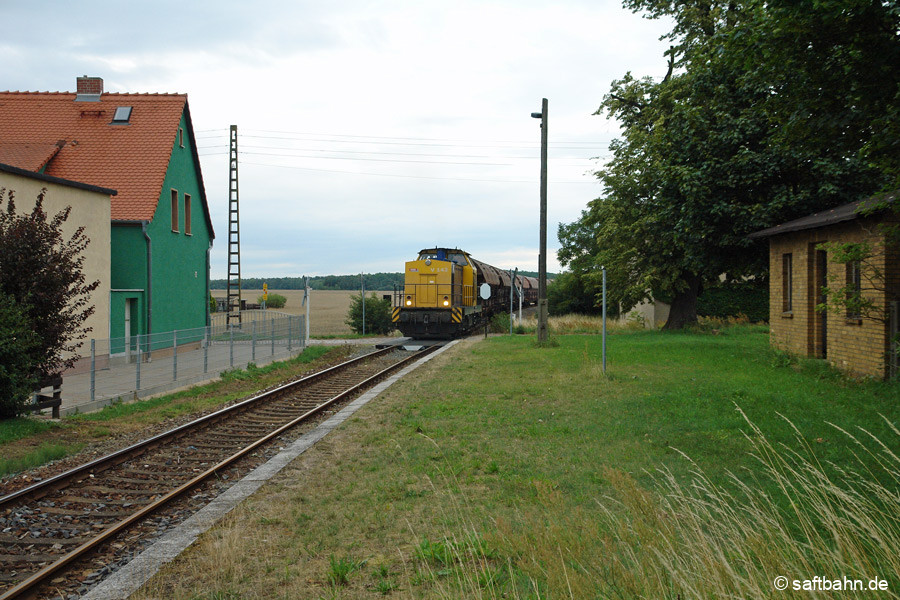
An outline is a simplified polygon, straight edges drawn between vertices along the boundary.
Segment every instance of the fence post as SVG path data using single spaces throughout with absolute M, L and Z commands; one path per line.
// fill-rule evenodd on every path
M 173 330 L 173 381 L 177 381 L 177 330 Z
M 252 335 L 252 350 L 251 354 L 252 360 L 254 363 L 256 359 L 256 321 L 254 320 L 251 325 Z
M 136 372 L 136 391 L 140 390 L 141 384 L 141 373 L 142 353 L 141 334 L 137 334 L 137 349 Z
M 203 369 L 204 375 L 208 370 L 208 357 L 209 343 L 211 335 L 211 326 L 205 326 L 204 345 L 204 356 Z
M 95 344 L 96 340 L 92 338 L 91 341 L 91 364 L 90 387 L 90 398 L 92 402 L 95 400 L 95 395 L 96 383 L 95 379 L 96 363 Z
M 234 367 L 234 325 L 229 326 L 230 338 L 230 367 Z
M 274 317 L 271 321 L 271 354 L 274 358 L 275 348 L 275 321 Z
M 292 318 L 288 316 L 288 327 L 287 346 L 288 354 L 289 356 L 292 349 Z

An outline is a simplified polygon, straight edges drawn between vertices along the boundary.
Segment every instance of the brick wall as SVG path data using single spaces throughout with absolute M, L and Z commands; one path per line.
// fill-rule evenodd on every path
M 858 219 L 835 225 L 774 236 L 770 239 L 770 340 L 774 347 L 806 356 L 823 357 L 840 369 L 856 374 L 882 378 L 886 376 L 886 354 L 888 347 L 888 324 L 868 319 L 848 319 L 845 314 L 829 311 L 824 315 L 814 309 L 821 300 L 819 282 L 825 281 L 832 290 L 845 285 L 846 265 L 834 262 L 830 253 L 820 254 L 817 245 L 824 242 L 868 242 L 875 250 L 875 266 L 885 274 L 888 286 L 900 287 L 900 269 L 897 264 L 898 255 L 896 247 L 885 253 L 883 237 L 875 221 L 868 219 Z M 784 311 L 784 257 L 787 253 L 791 255 L 792 278 L 790 311 Z M 886 309 L 888 294 L 883 290 L 866 290 L 865 280 L 863 295 Z

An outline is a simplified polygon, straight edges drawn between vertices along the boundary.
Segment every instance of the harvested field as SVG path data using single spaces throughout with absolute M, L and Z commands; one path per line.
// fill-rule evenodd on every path
M 312 290 L 310 301 L 310 333 L 311 337 L 322 336 L 332 336 L 351 335 L 351 329 L 345 323 L 352 296 L 359 295 L 359 291 L 329 290 Z M 288 298 L 285 306 L 278 311 L 296 315 L 306 314 L 303 304 L 304 290 L 278 290 L 270 289 L 269 294 L 276 293 Z M 242 298 L 249 302 L 255 303 L 262 294 L 262 290 L 242 290 Z M 212 290 L 213 297 L 222 298 L 226 297 L 225 290 Z M 375 291 L 374 293 L 379 297 L 390 292 Z M 372 291 L 367 291 L 367 295 L 371 295 Z

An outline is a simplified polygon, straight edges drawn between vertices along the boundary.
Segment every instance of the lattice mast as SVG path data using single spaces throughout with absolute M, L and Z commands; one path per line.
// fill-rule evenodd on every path
M 231 125 L 230 130 L 229 188 L 229 226 L 228 249 L 227 316 L 227 325 L 241 324 L 241 289 L 240 256 L 239 209 L 238 176 L 238 152 L 237 125 Z

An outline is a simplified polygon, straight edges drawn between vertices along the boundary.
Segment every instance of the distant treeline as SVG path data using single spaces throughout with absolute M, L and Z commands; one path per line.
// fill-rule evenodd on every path
M 243 278 L 241 282 L 242 289 L 258 290 L 262 288 L 265 282 L 271 290 L 296 290 L 304 288 L 304 277 L 273 277 L 271 278 Z M 360 275 L 334 275 L 310 277 L 310 287 L 315 290 L 360 290 Z M 395 284 L 402 285 L 403 281 L 403 273 L 370 273 L 364 274 L 366 290 L 392 290 Z M 227 286 L 227 279 L 215 279 L 210 281 L 210 289 L 217 290 L 224 290 Z
M 304 289 L 304 277 L 274 277 L 272 278 L 243 278 L 241 288 L 245 289 L 258 290 L 262 288 L 265 282 L 270 290 L 293 290 Z M 334 275 L 310 277 L 310 287 L 315 290 L 358 290 L 360 286 L 360 275 Z M 364 274 L 366 290 L 393 290 L 395 283 L 398 287 L 403 285 L 403 273 L 370 273 Z M 227 279 L 214 279 L 210 281 L 210 290 L 224 290 L 227 286 Z M 528 271 L 518 271 L 521 276 L 537 277 L 539 273 Z M 548 272 L 548 278 L 552 279 L 556 276 Z

